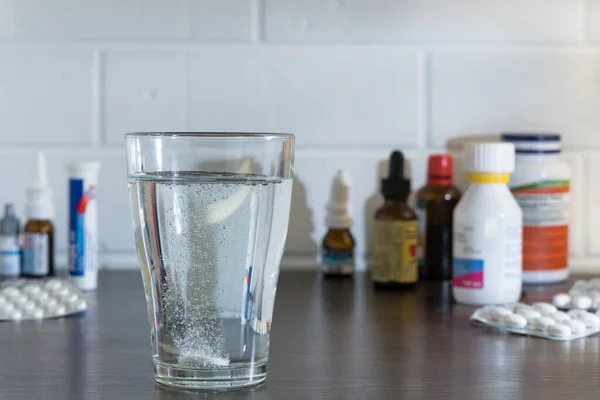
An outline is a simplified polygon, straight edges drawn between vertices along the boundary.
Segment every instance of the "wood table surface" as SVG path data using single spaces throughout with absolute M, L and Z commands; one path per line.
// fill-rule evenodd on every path
M 600 336 L 566 342 L 497 333 L 493 330 L 471 324 L 468 319 L 474 308 L 452 304 L 449 284 L 422 281 L 415 290 L 404 292 L 375 292 L 366 275 L 361 275 L 352 280 L 325 280 L 315 272 L 282 272 L 276 303 L 267 383 L 255 389 L 221 393 L 194 393 L 166 388 L 155 384 L 152 373 L 147 315 L 140 274 L 136 271 L 107 271 L 100 274 L 100 289 L 94 295 L 95 307 L 80 315 L 56 320 L 9 322 L 0 323 L 0 399 L 127 399 L 190 399 L 194 398 L 305 399 L 594 399 L 600 398 Z M 544 287 L 526 287 L 523 302 L 548 301 L 554 293 L 566 290 L 567 284 Z

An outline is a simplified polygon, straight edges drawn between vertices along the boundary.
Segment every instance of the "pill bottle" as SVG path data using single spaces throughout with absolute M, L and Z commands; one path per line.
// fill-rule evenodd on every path
M 561 159 L 561 137 L 557 134 L 532 134 L 508 133 L 502 135 L 502 140 L 515 144 L 516 154 L 516 162 L 515 171 L 510 180 L 510 187 L 523 212 L 523 282 L 535 284 L 560 282 L 568 279 L 569 249 L 570 191 L 571 170 L 568 163 Z
M 434 154 L 429 157 L 428 161 L 427 184 L 417 191 L 416 198 L 416 210 L 419 221 L 419 246 L 418 250 L 419 272 L 419 279 L 430 280 L 452 280 L 452 221 L 453 211 L 462 193 L 453 184 L 453 158 L 447 154 Z
M 522 212 L 508 186 L 510 174 L 514 170 L 515 152 L 513 143 L 473 143 L 465 147 L 464 164 L 470 184 L 454 210 L 453 227 L 453 297 L 459 303 L 475 305 L 496 304 L 517 302 L 521 294 L 522 286 Z
M 324 275 L 330 277 L 337 277 L 352 276 L 355 268 L 354 257 L 355 241 L 350 230 L 353 224 L 353 220 L 349 213 L 349 193 L 350 185 L 347 171 L 341 170 L 337 172 L 332 182 L 330 202 L 327 205 L 327 213 L 325 221 L 328 230 L 322 242 L 319 263 L 320 268 Z
M 373 238 L 373 257 L 371 271 L 371 276 L 376 288 L 385 289 L 399 289 L 413 287 L 418 279 L 417 255 L 418 235 L 417 217 L 412 208 L 407 205 L 406 201 L 410 191 L 410 180 L 404 177 L 404 155 L 399 151 L 394 151 L 391 155 L 389 165 L 389 176 L 381 180 L 381 191 L 385 200 L 384 204 L 376 211 L 375 216 Z

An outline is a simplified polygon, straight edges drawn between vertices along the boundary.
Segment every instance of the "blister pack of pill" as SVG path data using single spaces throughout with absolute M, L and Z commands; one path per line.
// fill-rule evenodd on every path
M 600 332 L 600 316 L 583 310 L 574 309 L 567 312 L 559 311 L 554 305 L 547 303 L 535 303 L 531 305 L 519 303 L 503 306 L 488 306 L 477 309 L 470 319 L 508 332 L 556 340 L 572 340 L 586 337 Z
M 14 281 L 3 283 L 0 287 L 0 320 L 15 320 L 57 318 L 85 311 L 88 307 L 88 301 L 83 292 L 67 280 L 53 278 L 48 280 L 32 281 Z
M 595 278 L 588 280 L 577 280 L 571 287 L 568 293 L 559 293 L 553 296 L 553 304 L 560 309 L 572 309 L 595 310 L 600 309 L 600 278 Z

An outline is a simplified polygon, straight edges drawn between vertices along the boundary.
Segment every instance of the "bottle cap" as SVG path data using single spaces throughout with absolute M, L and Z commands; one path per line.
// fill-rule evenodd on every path
M 46 165 L 44 154 L 41 152 L 37 152 L 37 173 L 31 185 L 27 190 L 27 203 L 26 205 L 27 215 L 29 219 L 42 220 L 49 220 L 53 218 L 52 190 L 48 187 Z
M 5 213 L 3 217 L 0 221 L 0 236 L 15 236 L 19 234 L 20 228 L 19 220 L 16 217 L 14 208 L 14 204 L 8 202 L 5 206 Z
M 409 195 L 410 189 L 410 179 L 404 178 L 404 158 L 403 153 L 397 150 L 391 153 L 389 161 L 389 172 L 388 177 L 381 180 L 381 192 L 386 199 L 392 199 L 405 201 Z
M 501 135 L 502 141 L 514 143 L 517 155 L 528 154 L 557 154 L 561 152 L 561 137 L 559 134 L 551 133 L 505 133 Z
M 428 157 L 428 184 L 440 186 L 448 186 L 453 184 L 453 158 L 448 154 L 435 154 Z
M 505 173 L 513 173 L 515 165 L 515 146 L 511 143 L 491 142 L 485 143 L 470 143 L 465 148 L 464 165 L 465 171 L 470 172 Z
M 349 215 L 349 191 L 350 185 L 348 173 L 344 170 L 339 170 L 332 181 L 330 202 L 327 205 L 326 225 L 330 228 L 341 228 L 346 229 L 351 227 L 353 223 L 353 219 Z

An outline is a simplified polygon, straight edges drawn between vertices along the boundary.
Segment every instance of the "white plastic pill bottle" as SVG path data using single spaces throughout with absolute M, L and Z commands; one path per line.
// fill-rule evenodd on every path
M 522 212 L 508 186 L 510 175 L 515 165 L 515 148 L 512 143 L 470 143 L 465 148 L 463 163 L 470 184 L 454 210 L 453 235 L 453 294 L 455 301 L 465 304 L 478 305 L 517 302 L 521 295 L 522 283 Z
M 561 137 L 557 134 L 508 133 L 502 135 L 502 140 L 515 144 L 516 154 L 516 166 L 509 185 L 523 212 L 523 283 L 553 283 L 568 279 L 569 247 L 570 193 L 571 170 L 569 164 L 561 159 Z

